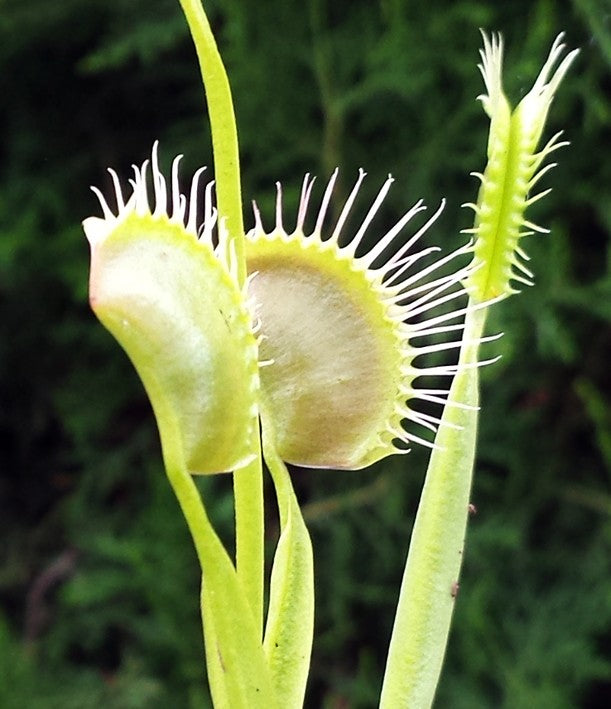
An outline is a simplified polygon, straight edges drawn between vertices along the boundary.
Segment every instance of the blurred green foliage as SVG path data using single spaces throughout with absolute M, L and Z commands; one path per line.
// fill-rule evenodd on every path
M 389 171 L 397 178 L 383 217 L 390 222 L 422 196 L 433 206 L 445 195 L 449 205 L 427 240 L 449 250 L 460 242 L 459 229 L 469 226 L 470 215 L 458 205 L 474 197 L 478 185 L 467 173 L 483 168 L 487 121 L 474 97 L 483 90 L 477 71 L 478 27 L 503 31 L 508 49 L 508 93 L 516 100 L 528 89 L 557 32 L 566 28 L 568 45 L 583 48 L 552 109 L 549 134 L 563 127 L 572 146 L 558 154 L 559 167 L 545 180 L 555 191 L 535 208 L 535 220 L 552 227 L 552 235 L 528 240 L 537 285 L 493 310 L 491 331 L 506 330 L 505 338 L 487 347 L 504 358 L 483 372 L 483 416 L 473 498 L 479 512 L 472 520 L 454 627 L 437 705 L 452 708 L 607 708 L 611 695 L 611 199 L 611 130 L 611 6 L 607 0 L 430 1 L 421 4 L 393 0 L 217 1 L 209 3 L 211 18 L 231 77 L 241 138 L 245 202 L 254 197 L 269 216 L 277 179 L 284 181 L 288 209 L 295 204 L 304 171 L 326 175 L 339 163 L 344 193 L 361 165 L 370 172 L 367 187 L 371 196 Z M 79 221 L 99 209 L 87 185 L 104 183 L 103 169 L 110 164 L 122 174 L 146 157 L 154 138 L 160 138 L 164 160 L 184 151 L 187 171 L 212 160 L 202 90 L 187 27 L 174 0 L 4 1 L 0 6 L 0 525 L 0 706 L 6 709 L 208 707 L 198 610 L 198 572 L 189 537 L 163 475 L 155 427 L 144 392 L 124 355 L 91 314 L 87 304 L 88 252 Z M 405 553 L 427 458 L 423 449 L 358 474 L 295 471 L 295 483 L 310 522 L 317 561 L 317 629 L 308 707 L 372 707 L 376 703 Z M 231 481 L 223 478 L 200 481 L 216 524 L 231 545 Z

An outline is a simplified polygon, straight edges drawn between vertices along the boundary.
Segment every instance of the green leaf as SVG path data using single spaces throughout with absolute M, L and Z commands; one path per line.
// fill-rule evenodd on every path
M 479 66 L 485 82 L 487 93 L 479 97 L 490 120 L 488 147 L 488 163 L 484 173 L 473 173 L 481 182 L 477 203 L 466 203 L 475 213 L 474 227 L 464 231 L 475 235 L 474 262 L 478 266 L 469 277 L 465 285 L 474 299 L 481 302 L 517 292 L 510 282 L 532 285 L 533 275 L 523 262 L 529 259 L 519 244 L 521 238 L 536 232 L 545 233 L 549 231 L 525 218 L 526 208 L 549 193 L 549 188 L 533 194 L 533 190 L 539 180 L 555 164 L 541 165 L 550 154 L 568 143 L 559 141 L 560 133 L 555 134 L 541 150 L 537 150 L 549 109 L 559 85 L 579 51 L 574 49 L 560 61 L 565 48 L 561 42 L 563 34 L 556 38 L 549 55 L 533 86 L 512 112 L 502 87 L 503 42 L 500 36 L 489 38 L 483 33 L 484 48 L 481 52 L 482 62 Z
M 209 555 L 202 582 L 201 603 L 209 684 L 215 707 L 219 709 L 271 709 L 288 705 L 277 703 L 270 671 L 256 629 L 251 609 L 229 559 L 223 562 L 219 556 L 218 563 Z
M 154 409 L 163 446 L 168 445 L 167 420 L 176 419 L 188 470 L 193 474 L 215 473 L 241 468 L 253 459 L 258 433 L 256 394 L 258 383 L 257 347 L 243 293 L 237 284 L 230 264 L 223 262 L 213 248 L 211 236 L 214 219 L 209 212 L 199 239 L 192 206 L 186 229 L 174 177 L 172 188 L 175 195 L 172 218 L 166 214 L 165 182 L 157 167 L 156 149 L 153 153 L 153 172 L 156 178 L 154 211 L 149 210 L 145 179 L 146 162 L 133 189 L 133 194 L 124 206 L 118 186 L 119 215 L 115 217 L 103 202 L 105 219 L 90 218 L 83 222 L 91 247 L 90 303 L 97 316 L 124 348 L 138 371 Z
M 273 563 L 270 588 L 270 602 L 264 642 L 264 648 L 280 707 L 299 707 L 303 704 L 309 668 L 313 634 L 314 602 L 313 558 L 310 538 L 285 465 L 276 452 L 271 436 L 271 428 L 264 419 L 263 432 L 264 457 L 274 480 L 280 513 L 281 533 Z
M 394 709 L 398 707 L 416 707 L 424 709 L 432 705 L 444 657 L 456 597 L 463 554 L 476 443 L 478 416 L 478 348 L 486 317 L 486 309 L 468 311 L 465 326 L 465 340 L 461 351 L 458 371 L 454 378 L 435 441 L 413 530 L 394 623 L 380 703 L 381 709 Z
M 169 443 L 163 450 L 166 472 L 188 524 L 197 552 L 203 575 L 201 598 L 201 605 L 209 683 L 216 709 L 272 709 L 282 706 L 278 704 L 252 609 L 234 566 L 210 522 L 198 490 L 184 464 L 177 421 L 170 421 L 169 426 Z

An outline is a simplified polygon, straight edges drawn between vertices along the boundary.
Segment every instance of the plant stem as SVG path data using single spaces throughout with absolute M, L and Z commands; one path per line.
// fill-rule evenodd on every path
M 211 128 L 215 169 L 216 190 L 219 218 L 224 221 L 234 247 L 238 266 L 238 282 L 243 285 L 246 277 L 246 270 L 244 254 L 244 233 L 242 209 L 238 141 L 237 130 L 230 86 L 224 66 L 208 21 L 200 0 L 179 0 L 187 20 L 197 53 L 205 89 Z
M 259 438 L 257 436 L 257 457 L 248 465 L 233 475 L 235 506 L 236 542 L 236 565 L 238 574 L 251 607 L 259 638 L 262 641 L 263 633 L 264 534 L 264 508 L 262 463 Z
M 478 349 L 486 318 L 486 308 L 469 310 L 465 320 L 464 343 L 461 349 L 458 372 L 454 378 L 435 441 L 436 448 L 432 453 L 411 539 L 408 557 L 404 573 L 390 646 L 380 703 L 381 709 L 417 708 L 424 709 L 432 705 L 443 661 L 458 586 L 468 514 L 478 419 Z M 452 404 L 466 405 L 470 408 L 458 407 Z
M 204 569 L 211 550 L 210 524 L 201 497 L 193 480 L 187 471 L 174 461 L 166 461 L 166 474 L 180 506 L 192 537 L 201 568 Z
M 205 89 L 211 127 L 214 156 L 217 201 L 220 220 L 224 220 L 230 238 L 228 244 L 233 246 L 237 263 L 238 283 L 243 286 L 246 279 L 246 273 L 237 130 L 230 87 L 224 66 L 208 21 L 200 0 L 180 0 L 196 48 Z M 263 547 L 264 525 L 262 471 L 260 444 L 257 439 L 254 461 L 249 466 L 234 473 L 234 488 L 236 523 L 236 560 L 237 572 L 248 598 L 260 636 L 262 636 L 264 551 Z

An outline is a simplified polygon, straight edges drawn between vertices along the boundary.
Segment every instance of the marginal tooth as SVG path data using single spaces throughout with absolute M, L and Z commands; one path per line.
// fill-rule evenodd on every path
M 98 199 L 105 219 L 111 220 L 115 219 L 115 216 L 110 209 L 103 194 L 100 189 L 95 186 L 90 186 L 90 188 L 94 193 Z
M 123 211 L 125 206 L 119 179 L 116 171 L 111 168 L 108 168 L 108 171 L 112 179 L 114 188 L 118 211 L 119 213 Z

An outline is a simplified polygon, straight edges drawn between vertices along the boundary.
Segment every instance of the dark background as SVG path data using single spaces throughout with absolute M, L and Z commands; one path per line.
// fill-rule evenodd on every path
M 360 165 L 370 173 L 364 190 L 371 199 L 389 171 L 396 177 L 384 215 L 389 224 L 421 196 L 433 207 L 445 195 L 449 206 L 426 239 L 448 251 L 460 243 L 459 229 L 470 226 L 471 214 L 459 205 L 476 197 L 477 183 L 467 173 L 483 169 L 488 122 L 475 98 L 483 89 L 478 71 L 479 27 L 503 31 L 507 46 L 506 88 L 514 103 L 529 89 L 558 31 L 567 30 L 567 44 L 582 50 L 553 106 L 546 137 L 563 128 L 572 145 L 553 155 L 560 165 L 542 181 L 555 191 L 531 211 L 530 217 L 552 229 L 552 235 L 527 239 L 537 285 L 494 309 L 489 330 L 507 333 L 486 351 L 504 358 L 483 372 L 481 433 L 473 497 L 479 512 L 470 524 L 465 567 L 437 706 L 451 709 L 608 707 L 611 696 L 611 326 L 610 225 L 611 5 L 602 0 L 484 2 L 480 1 L 230 0 L 209 3 L 209 12 L 232 83 L 241 141 L 245 205 L 254 197 L 270 216 L 276 179 L 284 182 L 289 214 L 306 170 L 325 178 L 337 164 L 343 167 L 339 194 L 348 190 Z M 88 249 L 79 221 L 100 211 L 88 185 L 108 186 L 107 165 L 126 177 L 131 162 L 141 163 L 158 137 L 165 166 L 176 152 L 185 152 L 185 174 L 211 161 L 209 132 L 194 52 L 178 3 L 170 0 L 5 0 L 0 6 L 0 699 L 2 708 L 206 708 L 196 559 L 183 521 L 164 477 L 154 420 L 140 384 L 124 354 L 93 316 L 87 304 Z M 354 474 L 295 470 L 294 480 L 314 539 L 317 583 L 316 632 L 308 707 L 375 707 L 410 529 L 426 465 L 426 450 L 416 451 Z M 200 481 L 215 523 L 231 545 L 231 485 L 228 476 Z M 270 552 L 274 544 L 275 510 L 270 503 Z

